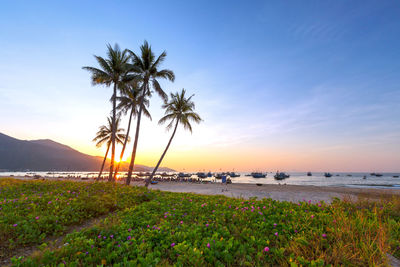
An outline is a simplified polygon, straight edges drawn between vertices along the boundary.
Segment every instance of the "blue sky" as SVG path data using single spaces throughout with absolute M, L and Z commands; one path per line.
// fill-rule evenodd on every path
M 0 18 L 0 131 L 22 139 L 50 138 L 69 145 L 85 153 L 101 155 L 104 149 L 97 149 L 91 141 L 99 125 L 103 124 L 111 106 L 108 100 L 111 94 L 110 88 L 91 86 L 89 76 L 81 67 L 87 65 L 95 65 L 93 54 L 104 56 L 107 43 L 117 43 L 122 47 L 137 51 L 144 39 L 148 40 L 157 54 L 166 49 L 168 56 L 163 67 L 173 69 L 177 77 L 175 83 L 163 82 L 164 89 L 171 93 L 184 87 L 195 96 L 197 110 L 204 119 L 202 124 L 195 127 L 192 135 L 180 129 L 164 164 L 179 169 L 202 169 L 273 170 L 386 171 L 399 171 L 400 159 L 400 5 L 398 1 L 153 1 L 2 1 Z M 161 101 L 154 96 L 151 105 L 154 122 L 144 121 L 137 158 L 141 164 L 154 165 L 170 135 L 155 122 L 162 116 Z

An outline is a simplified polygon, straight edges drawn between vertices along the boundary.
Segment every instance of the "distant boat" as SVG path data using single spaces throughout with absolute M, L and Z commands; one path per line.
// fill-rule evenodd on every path
M 210 172 L 208 172 L 207 175 L 207 177 L 212 177 L 212 173 Z
M 207 176 L 207 174 L 203 172 L 198 172 L 196 175 L 200 178 L 206 178 Z
M 364 174 L 363 179 L 366 179 L 366 175 L 365 176 Z
M 379 173 L 376 173 L 375 176 L 378 177 L 382 177 L 383 175 Z
M 274 176 L 275 179 L 278 180 L 282 180 L 290 177 L 290 175 L 288 175 L 283 172 L 277 172 Z
M 332 177 L 332 174 L 330 173 L 325 173 L 324 176 L 328 178 L 328 177 Z
M 376 176 L 376 173 L 370 173 L 371 176 Z
M 347 174 L 348 178 L 349 177 L 353 176 L 351 174 Z
M 253 178 L 265 178 L 266 176 L 267 175 L 259 172 L 252 172 L 251 175 Z
M 180 178 L 185 178 L 193 176 L 191 175 L 193 174 L 188 174 L 181 172 L 179 173 L 178 174 L 179 179 Z
M 312 176 L 312 173 L 311 172 L 307 172 L 307 176 Z
M 231 178 L 240 177 L 241 175 L 234 172 L 229 172 L 228 174 Z
M 399 178 L 399 175 L 394 175 L 393 178 Z

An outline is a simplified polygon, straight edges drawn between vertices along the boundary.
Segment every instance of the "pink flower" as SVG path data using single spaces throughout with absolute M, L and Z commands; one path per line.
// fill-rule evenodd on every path
M 19 224 L 14 224 L 13 227 L 15 227 Z
M 171 247 L 174 247 L 175 245 L 175 243 L 173 243 L 172 242 Z
M 208 227 L 210 225 L 208 223 L 204 226 Z
M 276 233 L 273 235 L 278 236 L 278 232 L 274 232 Z
M 311 218 L 314 218 L 314 215 L 311 215 Z
M 129 228 L 128 231 L 129 232 L 133 229 Z
M 183 221 L 180 221 L 180 224 L 183 224 Z
M 264 252 L 268 252 L 270 250 L 269 247 L 265 247 L 264 250 Z
M 207 247 L 210 248 L 210 243 L 207 243 Z
M 131 240 L 131 236 L 129 236 L 128 235 L 127 240 Z
M 39 216 L 35 217 L 36 220 L 40 219 L 39 218 Z
M 327 235 L 326 234 L 322 234 L 322 237 L 325 238 L 326 238 Z

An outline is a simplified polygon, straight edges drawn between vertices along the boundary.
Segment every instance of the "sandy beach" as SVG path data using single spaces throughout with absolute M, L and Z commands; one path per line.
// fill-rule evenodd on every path
M 243 184 L 245 183 L 229 184 L 226 191 L 222 190 L 226 187 L 219 183 L 211 184 L 202 184 L 179 182 L 160 182 L 157 184 L 150 185 L 149 188 L 163 191 L 176 192 L 186 192 L 209 195 L 224 195 L 230 197 L 249 199 L 256 196 L 258 199 L 269 198 L 280 201 L 289 201 L 293 202 L 306 201 L 317 202 L 322 201 L 329 203 L 335 198 L 345 199 L 344 198 L 355 200 L 359 197 L 366 197 L 373 199 L 389 198 L 394 195 L 400 197 L 400 190 L 396 189 L 355 188 L 347 187 L 290 185 L 282 185 L 264 184 L 260 187 L 255 184 Z M 88 180 L 45 177 L 43 179 L 54 180 L 67 180 L 84 182 Z M 139 186 L 144 186 L 143 182 L 134 181 L 130 185 Z M 29 177 L 19 177 L 0 177 L 1 178 L 34 179 Z

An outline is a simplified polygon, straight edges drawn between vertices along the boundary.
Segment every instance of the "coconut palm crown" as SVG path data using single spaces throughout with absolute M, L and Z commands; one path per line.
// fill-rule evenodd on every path
M 194 102 L 191 100 L 194 94 L 187 98 L 185 95 L 186 93 L 185 89 L 182 89 L 181 93 L 170 94 L 170 100 L 163 105 L 163 107 L 165 110 L 165 115 L 159 120 L 159 124 L 163 124 L 169 122 L 166 127 L 169 131 L 175 124 L 174 130 L 168 143 L 165 149 L 151 175 L 146 181 L 145 186 L 147 187 L 151 181 L 153 177 L 161 163 L 175 135 L 177 128 L 180 123 L 184 128 L 192 132 L 191 122 L 200 123 L 202 120 L 198 114 L 194 112 L 195 106 Z
M 130 184 L 132 172 L 134 167 L 137 149 L 142 111 L 144 107 L 144 98 L 147 96 L 151 96 L 151 88 L 165 101 L 168 99 L 167 95 L 161 87 L 158 80 L 163 78 L 174 82 L 175 76 L 172 70 L 164 69 L 160 69 L 160 67 L 167 55 L 164 50 L 157 58 L 146 40 L 144 43 L 140 48 L 141 52 L 140 56 L 129 50 L 132 58 L 132 73 L 129 74 L 127 78 L 129 80 L 135 81 L 138 85 L 141 91 L 139 110 L 137 118 L 137 123 L 134 143 L 126 183 L 128 185 Z
M 91 80 L 94 85 L 103 84 L 110 87 L 113 83 L 112 106 L 113 104 L 112 113 L 112 125 L 115 126 L 111 129 L 116 129 L 115 125 L 116 111 L 116 104 L 117 88 L 123 88 L 125 83 L 129 80 L 128 74 L 132 67 L 129 63 L 130 55 L 127 50 L 121 50 L 116 43 L 113 49 L 109 43 L 107 46 L 107 57 L 106 59 L 99 56 L 94 56 L 100 68 L 86 66 L 82 69 L 88 70 L 91 74 Z M 114 165 L 115 153 L 115 131 L 113 131 L 111 138 L 111 148 L 112 146 L 111 155 L 111 159 L 109 180 L 112 181 L 112 174 Z
M 96 142 L 96 146 L 99 147 L 103 145 L 105 143 L 107 143 L 107 148 L 97 180 L 99 180 L 101 176 L 109 150 L 110 147 L 113 129 L 112 119 L 109 116 L 107 119 L 108 124 L 100 126 L 98 132 L 97 132 L 95 137 L 92 142 Z M 123 133 L 125 129 L 119 128 L 120 122 L 120 117 L 117 117 L 116 122 L 116 142 L 122 144 L 125 140 L 129 141 L 129 137 L 125 134 Z

